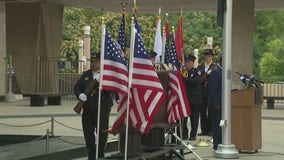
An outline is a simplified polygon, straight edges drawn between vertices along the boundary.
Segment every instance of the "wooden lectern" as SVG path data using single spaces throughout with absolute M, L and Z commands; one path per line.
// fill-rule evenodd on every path
M 231 136 L 232 144 L 235 144 L 237 149 L 240 151 L 256 151 L 262 147 L 262 141 L 261 108 L 263 96 L 263 89 L 261 88 L 250 87 L 245 89 L 233 91 L 231 93 Z

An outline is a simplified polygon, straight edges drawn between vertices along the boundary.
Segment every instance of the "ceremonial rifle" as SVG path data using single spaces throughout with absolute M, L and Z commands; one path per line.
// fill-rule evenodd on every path
M 86 96 L 90 95 L 92 91 L 96 84 L 98 84 L 96 80 L 95 79 L 93 80 L 89 83 L 87 88 L 85 89 L 84 93 Z M 72 109 L 78 114 L 80 114 L 83 108 L 83 106 L 84 102 L 80 100 L 79 101 L 75 107 Z

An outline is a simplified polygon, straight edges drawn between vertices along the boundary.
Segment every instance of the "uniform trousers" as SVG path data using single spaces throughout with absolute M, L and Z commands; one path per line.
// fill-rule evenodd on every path
M 200 118 L 201 130 L 202 134 L 208 134 L 212 133 L 212 131 L 211 112 L 212 112 L 210 108 L 209 110 L 208 103 L 208 97 L 204 97 L 203 99 L 203 103 L 200 111 Z
M 191 138 L 195 138 L 197 133 L 198 125 L 199 116 L 200 108 L 201 104 L 190 104 L 191 115 L 190 116 L 191 127 L 190 136 Z M 184 118 L 183 129 L 183 137 L 188 137 L 187 119 L 188 118 Z
M 96 142 L 95 132 L 95 128 L 97 128 L 97 111 L 84 111 L 83 109 L 82 119 L 82 123 L 83 131 L 87 149 L 88 151 L 88 160 L 95 160 L 96 156 L 96 147 L 95 140 Z M 104 151 L 107 140 L 107 133 L 105 132 L 104 131 L 108 129 L 109 119 L 109 112 L 105 111 L 101 111 L 100 118 L 100 127 L 99 142 L 98 157 L 104 157 Z
M 212 109 L 212 129 L 213 145 L 213 149 L 216 150 L 218 145 L 222 143 L 222 130 L 220 126 L 221 114 L 221 109 Z

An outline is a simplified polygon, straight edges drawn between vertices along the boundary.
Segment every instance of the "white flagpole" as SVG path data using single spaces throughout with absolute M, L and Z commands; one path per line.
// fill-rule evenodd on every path
M 165 50 L 166 38 L 165 27 L 163 27 L 163 31 L 162 44 L 162 50 L 161 63 L 163 64 L 165 60 Z
M 130 94 L 131 94 L 130 90 L 132 86 L 132 82 L 133 68 L 133 59 L 134 53 L 135 35 L 136 31 L 134 23 L 134 17 L 132 17 L 131 28 L 131 38 L 130 45 L 129 62 L 129 68 L 128 85 L 128 93 L 127 104 L 126 121 L 125 141 L 125 151 L 124 160 L 127 160 L 128 141 L 128 137 L 129 119 L 129 104 Z
M 96 159 L 98 159 L 99 140 L 100 132 L 99 133 L 100 129 L 100 118 L 101 102 L 101 92 L 102 88 L 103 74 L 103 69 L 104 63 L 103 65 L 104 59 L 104 51 L 105 41 L 105 37 L 106 31 L 104 21 L 104 17 L 102 17 L 102 23 L 101 44 L 100 67 L 100 75 L 99 90 L 98 107 L 98 114 L 97 121 L 96 138 Z

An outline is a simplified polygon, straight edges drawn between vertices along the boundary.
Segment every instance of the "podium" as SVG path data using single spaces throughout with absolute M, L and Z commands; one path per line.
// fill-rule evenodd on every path
M 252 151 L 256 151 L 262 147 L 262 136 L 261 113 L 261 107 L 263 100 L 263 89 L 261 88 L 250 87 L 245 89 L 233 91 L 231 93 L 231 138 L 232 144 L 235 144 L 236 148 L 240 151 L 246 151 L 250 152 Z

